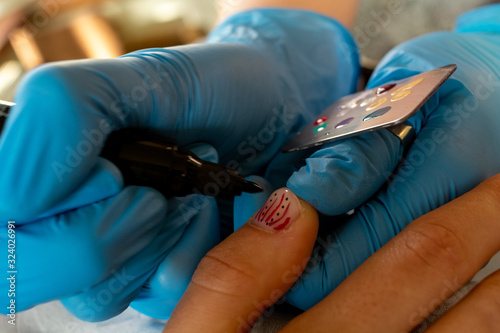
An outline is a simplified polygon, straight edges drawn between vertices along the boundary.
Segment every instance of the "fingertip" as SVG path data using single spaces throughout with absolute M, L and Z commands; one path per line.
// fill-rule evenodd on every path
M 287 188 L 281 188 L 272 193 L 268 199 L 263 204 L 260 210 L 251 217 L 249 221 L 251 225 L 268 231 L 275 232 L 286 230 L 292 226 L 299 219 L 306 219 L 311 215 L 313 211 L 308 203 L 300 199 L 291 191 Z
M 308 262 L 317 235 L 318 225 L 318 217 L 314 208 L 294 195 L 289 189 L 283 188 L 276 191 L 267 199 L 262 208 L 250 218 L 248 222 L 207 254 L 198 267 L 186 292 L 167 325 L 166 331 L 196 331 L 203 328 L 208 332 L 233 331 L 245 330 L 251 326 L 260 313 L 279 300 L 298 278 Z

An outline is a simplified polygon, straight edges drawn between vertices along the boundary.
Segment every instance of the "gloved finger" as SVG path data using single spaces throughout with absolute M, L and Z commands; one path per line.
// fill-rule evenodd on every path
M 306 165 L 291 175 L 286 185 L 292 190 L 322 213 L 329 215 L 341 215 L 359 206 L 370 198 L 382 187 L 398 164 L 403 153 L 403 149 L 400 139 L 388 131 L 381 130 L 338 142 L 326 145 L 306 159 Z M 268 172 L 272 180 L 272 173 L 278 173 L 279 170 Z
M 324 214 L 331 215 L 338 215 L 343 214 L 359 206 L 373 196 L 390 177 L 397 166 L 403 153 L 403 148 L 399 139 L 384 129 L 373 133 L 368 133 L 352 139 L 348 139 L 327 145 L 312 154 L 310 158 L 306 159 L 306 165 L 296 172 L 292 174 L 286 185 Z M 465 66 L 457 59 L 447 59 L 445 55 L 437 58 L 430 54 L 434 51 L 426 46 L 419 49 L 414 44 L 400 46 L 408 50 L 404 53 L 396 49 L 386 56 L 372 76 L 367 88 L 372 88 L 428 71 L 453 63 L 460 63 L 459 67 L 463 72 Z M 443 85 L 407 123 L 413 127 L 418 135 L 426 125 L 429 119 L 448 95 L 457 89 L 460 80 L 455 76 Z M 277 170 L 271 174 L 278 174 Z
M 326 145 L 306 159 L 306 165 L 291 175 L 286 185 L 300 196 L 310 203 L 321 212 L 328 215 L 341 215 L 361 205 L 376 193 L 391 176 L 401 160 L 404 151 L 401 140 L 387 130 L 381 130 Z M 388 64 L 383 62 L 380 70 L 374 73 L 368 85 L 371 88 L 428 71 L 442 66 L 439 62 L 435 65 L 428 63 L 405 68 L 407 59 L 394 59 Z M 455 89 L 456 81 L 449 81 L 435 93 L 415 115 L 406 122 L 413 127 L 418 135 L 426 124 L 428 119 L 437 108 L 442 98 Z M 277 178 L 278 170 L 274 170 L 271 163 L 271 169 L 268 173 L 272 179 Z
M 299 199 L 287 189 L 282 189 L 275 192 L 261 209 L 242 227 L 206 255 L 199 265 L 187 290 L 166 326 L 165 332 L 193 332 L 197 331 L 222 332 L 248 331 L 261 312 L 280 299 L 296 278 L 310 254 L 317 232 L 318 224 L 316 211 L 309 205 Z
M 217 207 L 214 199 L 198 195 L 192 195 L 184 198 L 173 198 L 168 201 L 168 209 L 161 228 L 156 232 L 155 237 L 145 248 L 135 254 L 114 272 L 110 272 L 107 277 L 100 282 L 73 296 L 62 301 L 65 307 L 75 316 L 85 321 L 102 321 L 117 315 L 127 308 L 131 302 L 135 300 L 134 307 L 139 311 L 158 318 L 168 318 L 173 308 L 182 295 L 198 262 L 205 253 L 218 243 L 220 235 L 218 222 Z M 202 159 L 217 163 L 218 157 L 216 150 L 210 145 L 201 143 L 186 147 Z
M 444 301 L 474 276 L 489 259 L 500 250 L 498 216 L 500 212 L 500 176 L 496 176 L 454 201 L 416 220 L 368 260 L 343 283 L 322 301 L 314 307 L 294 320 L 285 328 L 284 332 L 297 332 L 313 324 L 317 327 L 335 327 L 337 331 L 367 332 L 409 332 L 439 306 L 439 300 Z
M 245 179 L 254 182 L 260 185 L 264 190 L 263 192 L 253 194 L 249 193 L 242 193 L 241 195 L 234 198 L 234 203 L 233 207 L 234 215 L 234 230 L 237 230 L 245 224 L 258 209 L 263 205 L 274 190 L 274 187 L 265 179 L 261 177 L 257 176 L 250 176 Z
M 145 188 L 127 187 L 116 196 L 55 217 L 46 218 L 33 223 L 21 225 L 16 228 L 16 255 L 18 259 L 16 263 L 20 272 L 17 277 L 17 284 L 22 287 L 16 291 L 16 309 L 20 311 L 48 301 L 70 296 L 102 281 L 126 262 L 154 242 L 167 242 L 171 235 L 165 233 L 158 237 L 159 231 L 167 227 L 173 234 L 178 227 L 165 220 L 167 204 L 164 198 L 158 192 Z M 145 260 L 140 274 L 154 269 L 155 265 L 147 266 L 149 262 Z M 0 286 L 7 288 L 6 280 L 1 280 Z M 2 304 L 9 301 L 2 298 Z
M 500 84 L 500 66 L 492 67 L 487 59 L 496 59 L 496 54 L 500 49 L 499 44 L 490 42 L 500 40 L 499 34 L 485 34 L 481 36 L 487 38 L 474 38 L 469 34 L 459 34 L 448 33 L 430 35 L 401 46 L 389 54 L 387 58 L 382 64 L 381 75 L 388 76 L 399 67 L 408 66 L 418 71 L 452 62 L 458 64 L 458 69 L 451 79 L 443 85 L 439 92 L 439 105 L 426 118 L 424 125 L 401 166 L 391 178 L 386 189 L 380 192 L 375 200 L 360 209 L 360 213 L 374 225 L 372 239 L 380 240 L 382 244 L 416 218 L 448 202 L 465 193 L 484 180 L 500 172 L 500 156 L 495 147 L 500 140 L 500 115 L 496 112 L 500 97 L 493 92 Z M 383 216 L 389 217 L 385 222 L 380 218 L 383 211 L 387 211 Z
M 65 199 L 50 210 L 41 215 L 37 216 L 36 220 L 57 215 L 75 209 L 100 201 L 115 195 L 123 188 L 123 178 L 119 169 L 114 164 L 103 158 L 99 158 L 98 162 L 92 172 L 83 184 L 73 192 Z M 214 163 L 218 163 L 218 155 L 216 149 L 209 145 L 202 143 L 197 143 L 186 148 L 203 160 L 209 161 Z
M 63 305 L 75 316 L 86 321 L 103 321 L 118 315 L 123 311 L 135 300 L 133 307 L 142 312 L 155 317 L 168 317 L 173 308 L 172 304 L 176 303 L 182 295 L 198 262 L 209 249 L 215 245 L 219 238 L 217 212 L 215 201 L 211 198 L 206 198 L 199 195 L 193 195 L 185 198 L 176 198 L 169 200 L 167 213 L 157 231 L 149 237 L 149 242 L 139 251 L 134 251 L 130 257 L 121 265 L 108 273 L 106 278 L 77 294 L 62 300 Z
M 117 195 L 123 187 L 123 178 L 118 168 L 113 164 L 105 159 L 100 158 L 95 167 L 84 183 L 73 192 L 66 198 L 51 209 L 43 214 L 36 217 L 36 220 L 48 218 L 85 206 L 98 202 L 111 197 Z
M 154 318 L 168 319 L 184 293 L 199 262 L 206 253 L 220 242 L 220 233 L 218 212 L 215 199 L 199 195 L 194 195 L 184 198 L 177 198 L 169 201 L 169 206 L 174 208 L 168 215 L 168 220 L 179 220 L 186 225 L 181 237 L 159 265 L 135 299 L 131 306 L 140 312 Z M 142 251 L 141 257 L 148 256 L 148 252 Z

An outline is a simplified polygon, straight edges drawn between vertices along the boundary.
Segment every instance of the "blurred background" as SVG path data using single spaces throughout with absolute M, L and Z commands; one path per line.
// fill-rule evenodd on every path
M 62 60 L 89 58 L 104 58 L 115 57 L 139 49 L 153 47 L 163 47 L 190 43 L 202 39 L 214 24 L 216 12 L 213 0 L 1 0 L 0 5 L 0 99 L 12 100 L 16 85 L 23 74 L 43 63 Z
M 84 58 L 100 58 L 113 57 L 142 48 L 171 46 L 199 41 L 210 31 L 216 20 L 216 11 L 215 0 L 0 0 L 0 99 L 12 100 L 16 86 L 23 74 L 45 62 Z M 363 65 L 367 68 L 373 68 L 384 54 L 394 46 L 401 42 L 430 31 L 451 29 L 456 16 L 469 9 L 490 2 L 489 0 L 443 0 L 439 1 L 427 0 L 364 0 L 353 33 L 363 54 Z M 391 10 L 396 1 L 399 5 L 397 11 Z

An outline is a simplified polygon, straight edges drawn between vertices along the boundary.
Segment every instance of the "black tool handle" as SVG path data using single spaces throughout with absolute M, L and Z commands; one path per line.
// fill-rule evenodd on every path
M 175 142 L 154 134 L 138 129 L 127 129 L 111 133 L 105 143 L 100 156 L 107 159 L 116 165 L 121 171 L 125 181 L 125 185 L 131 185 L 152 187 L 167 197 L 178 196 L 180 197 L 196 193 L 216 197 L 233 197 L 244 192 L 256 193 L 263 190 L 260 186 L 252 182 L 247 181 L 236 172 L 214 163 L 203 161 L 190 152 L 178 148 Z M 14 103 L 0 101 L 0 134 L 2 130 L 10 110 Z

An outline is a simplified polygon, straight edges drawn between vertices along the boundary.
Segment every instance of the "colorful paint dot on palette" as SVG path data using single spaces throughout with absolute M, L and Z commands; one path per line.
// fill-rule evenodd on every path
M 410 81 L 405 85 L 400 87 L 396 90 L 391 93 L 392 97 L 393 96 L 402 92 L 406 90 L 411 89 L 417 86 L 426 80 L 423 78 L 418 78 Z
M 382 86 L 378 88 L 377 89 L 376 94 L 378 95 L 382 95 L 393 89 L 395 86 L 396 88 L 396 84 L 392 83 L 394 84 L 389 84 Z
M 378 108 L 387 102 L 389 100 L 385 97 L 383 97 L 376 100 L 366 108 L 366 111 L 370 111 L 374 110 Z
M 350 101 L 347 105 L 346 104 L 347 108 L 352 109 L 356 108 L 358 106 L 358 102 L 357 100 L 354 100 Z
M 327 128 L 329 124 L 327 123 L 325 123 L 315 128 L 313 131 L 315 133 L 321 132 Z
M 351 123 L 354 119 L 355 118 L 351 117 L 349 118 L 344 120 L 337 124 L 335 127 L 337 129 L 341 128 Z
M 289 152 L 308 148 L 358 135 L 383 128 L 397 125 L 402 123 L 415 114 L 425 103 L 457 69 L 457 65 L 450 65 L 397 81 L 388 83 L 382 86 L 353 94 L 342 98 L 330 106 L 310 124 L 302 129 L 303 130 L 281 148 L 285 152 Z
M 363 121 L 369 121 L 376 118 L 384 115 L 389 112 L 392 108 L 390 107 L 386 107 L 381 109 L 380 109 L 370 114 L 363 119 Z
M 408 90 L 404 90 L 392 96 L 391 101 L 391 102 L 395 102 L 403 99 L 407 97 L 412 94 L 412 90 L 410 89 L 406 89 Z
M 330 117 L 323 117 L 319 118 L 315 121 L 315 125 L 320 125 L 326 122 L 329 118 Z
M 406 89 L 410 89 L 414 87 L 415 87 L 425 81 L 425 78 L 421 78 L 423 77 L 419 78 L 415 80 L 411 81 L 406 85 Z
M 364 99 L 360 102 L 359 106 L 361 107 L 365 107 L 370 105 L 377 101 L 377 97 L 375 96 Z

